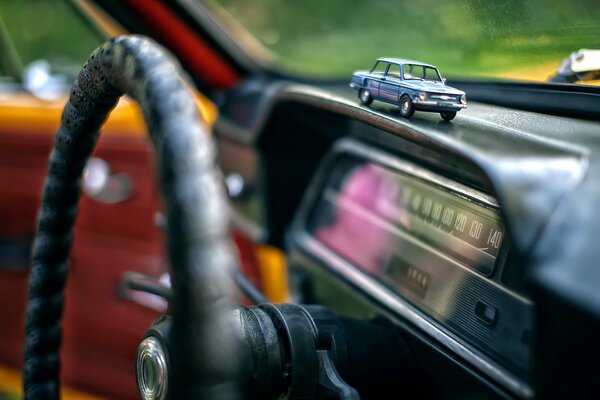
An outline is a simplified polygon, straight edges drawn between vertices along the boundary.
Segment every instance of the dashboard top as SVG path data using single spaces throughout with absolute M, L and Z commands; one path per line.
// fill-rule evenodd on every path
M 600 173 L 600 140 L 600 126 L 597 122 L 547 115 L 478 103 L 472 99 L 460 116 L 450 123 L 442 122 L 434 115 L 419 112 L 410 120 L 403 119 L 389 106 L 378 104 L 368 107 L 360 106 L 350 89 L 335 86 L 329 89 L 278 81 L 265 87 L 264 82 L 250 81 L 229 93 L 220 106 L 222 114 L 215 127 L 217 133 L 240 143 L 258 146 L 267 133 L 270 122 L 284 109 L 292 109 L 316 129 L 326 130 L 332 125 L 321 123 L 323 119 L 358 121 L 425 148 L 440 150 L 447 158 L 454 157 L 467 160 L 489 180 L 491 194 L 498 199 L 514 253 L 522 260 L 527 260 L 532 279 L 543 279 L 591 313 L 600 316 L 600 295 L 594 282 L 600 281 L 600 272 L 589 271 L 590 263 L 599 257 L 593 242 L 600 234 L 600 224 L 589 223 L 599 217 L 594 207 L 600 196 L 597 177 Z M 567 265 L 579 270 L 567 279 L 560 270 Z M 590 274 L 599 279 L 590 280 Z M 566 239 L 565 231 L 572 235 Z

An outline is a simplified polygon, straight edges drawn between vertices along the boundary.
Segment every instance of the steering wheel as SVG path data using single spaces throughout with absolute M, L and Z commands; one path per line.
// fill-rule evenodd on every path
M 64 288 L 68 273 L 68 258 L 81 190 L 80 183 L 83 169 L 97 141 L 101 127 L 122 94 L 129 95 L 138 102 L 143 113 L 158 160 L 160 185 L 164 196 L 167 219 L 168 246 L 174 293 L 171 303 L 173 322 L 171 333 L 172 398 L 230 399 L 239 397 L 237 357 L 240 342 L 231 317 L 232 286 L 228 276 L 237 263 L 228 233 L 228 208 L 220 173 L 215 166 L 214 149 L 206 128 L 199 117 L 187 77 L 173 57 L 153 41 L 139 36 L 123 36 L 112 39 L 96 49 L 80 73 L 71 91 L 49 160 L 48 175 L 45 181 L 34 248 L 26 312 L 24 366 L 24 390 L 26 399 L 59 399 L 59 352 L 61 340 L 61 320 L 64 298 Z

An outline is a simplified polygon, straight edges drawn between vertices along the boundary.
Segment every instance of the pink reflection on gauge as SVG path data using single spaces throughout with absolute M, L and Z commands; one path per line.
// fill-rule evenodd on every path
M 331 188 L 326 189 L 324 195 L 330 203 L 336 205 L 335 213 L 335 221 L 330 225 L 320 228 L 315 232 L 315 236 L 342 256 L 371 274 L 379 277 L 383 275 L 383 269 L 388 256 L 397 246 L 395 235 L 389 230 L 374 222 L 372 216 L 377 216 L 384 220 L 394 220 L 409 230 L 410 222 L 402 204 L 402 189 L 386 171 L 374 165 L 364 164 L 354 169 L 345 179 L 341 189 L 337 191 Z

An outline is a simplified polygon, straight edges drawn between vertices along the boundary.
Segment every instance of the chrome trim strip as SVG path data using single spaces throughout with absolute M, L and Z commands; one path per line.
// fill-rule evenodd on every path
M 436 101 L 421 100 L 417 98 L 413 100 L 413 101 L 415 105 L 425 105 L 429 106 L 448 107 L 460 109 L 468 107 L 467 106 L 467 105 L 463 103 L 452 103 L 448 102 Z

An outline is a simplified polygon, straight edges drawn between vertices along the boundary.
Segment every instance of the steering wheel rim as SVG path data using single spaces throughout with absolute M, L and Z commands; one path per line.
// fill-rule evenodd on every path
M 72 232 L 81 191 L 80 180 L 83 169 L 95 146 L 101 127 L 122 94 L 129 95 L 139 103 L 157 155 L 160 185 L 164 196 L 167 219 L 167 241 L 173 277 L 173 314 L 171 358 L 173 370 L 171 386 L 173 398 L 236 398 L 240 395 L 237 385 L 239 340 L 231 316 L 232 287 L 229 276 L 236 263 L 228 232 L 228 208 L 220 174 L 215 165 L 214 147 L 198 114 L 195 101 L 187 83 L 188 79 L 172 56 L 150 39 L 137 36 L 121 36 L 107 42 L 96 49 L 79 74 L 64 110 L 49 162 L 48 173 L 44 186 L 33 255 L 26 312 L 23 380 L 25 399 L 59 399 L 59 356 L 64 289 L 68 273 L 67 260 L 72 242 Z

